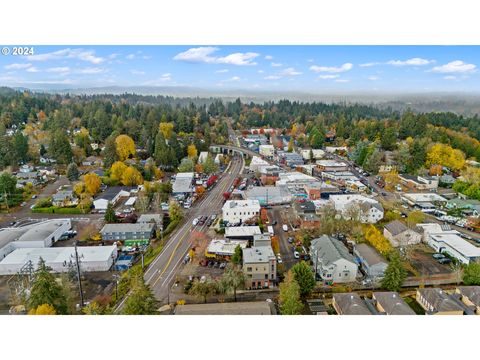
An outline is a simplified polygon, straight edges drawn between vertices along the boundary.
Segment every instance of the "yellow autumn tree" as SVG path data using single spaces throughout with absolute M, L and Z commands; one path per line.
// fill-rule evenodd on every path
M 291 132 L 291 136 L 294 137 L 297 135 L 298 128 L 296 123 L 295 122 L 292 126 Z
M 163 136 L 166 140 L 170 139 L 173 131 L 174 125 L 173 123 L 169 122 L 163 122 L 159 124 L 159 129 Z
M 385 185 L 385 189 L 388 191 L 392 191 L 395 187 L 396 185 L 400 183 L 400 179 L 398 173 L 394 168 L 393 170 L 392 170 L 384 175 Z
M 446 144 L 436 143 L 429 150 L 427 153 L 426 167 L 430 167 L 433 165 L 438 165 L 445 166 L 451 169 L 455 170 L 459 170 L 463 168 L 465 164 L 465 155 L 461 150 L 452 148 L 452 147 Z
M 198 152 L 196 146 L 194 144 L 190 144 L 187 149 L 187 151 L 188 157 L 192 159 L 193 158 L 197 157 Z
M 389 242 L 374 225 L 370 224 L 365 227 L 365 238 L 368 243 L 372 246 L 380 253 L 385 256 L 392 250 L 391 244 Z
M 138 185 L 143 183 L 143 178 L 141 174 L 138 170 L 133 167 L 127 167 L 122 176 L 122 183 L 127 186 L 131 186 Z
M 136 152 L 135 148 L 135 144 L 132 138 L 127 135 L 120 135 L 115 138 L 116 148 L 117 154 L 120 160 L 124 160 L 129 158 L 130 156 L 134 156 Z
M 39 305 L 36 309 L 31 309 L 28 314 L 31 315 L 56 315 L 56 312 L 53 306 L 49 304 L 41 304 L 43 305 Z
M 78 182 L 74 185 L 73 189 L 76 195 L 79 196 L 85 191 L 85 184 L 82 182 Z
M 127 166 L 121 161 L 115 161 L 117 162 L 113 163 L 110 169 L 110 178 L 116 181 L 120 181 L 121 180 L 124 173 L 127 168 Z
M 99 176 L 97 174 L 93 173 L 89 173 L 84 176 L 85 189 L 89 194 L 94 195 L 98 193 L 100 189 L 101 185 L 101 180 Z

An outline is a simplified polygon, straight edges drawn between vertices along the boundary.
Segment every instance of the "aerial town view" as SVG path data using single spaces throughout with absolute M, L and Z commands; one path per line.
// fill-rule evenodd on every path
M 476 98 L 431 95 L 423 88 L 478 90 L 478 47 L 459 47 L 197 46 L 39 46 L 22 48 L 22 57 L 0 57 L 0 308 L 1 314 L 140 315 L 467 315 L 480 314 L 480 105 Z M 400 89 L 406 88 L 421 95 L 397 95 L 391 81 Z M 359 86 L 371 89 L 368 96 L 357 91 Z

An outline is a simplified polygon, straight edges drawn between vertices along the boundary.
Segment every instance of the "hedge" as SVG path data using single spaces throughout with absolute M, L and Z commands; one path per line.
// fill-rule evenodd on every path
M 75 207 L 71 208 L 63 208 L 52 206 L 51 207 L 41 208 L 33 208 L 32 211 L 34 213 L 43 213 L 70 214 L 86 214 L 90 212 L 90 209 L 87 209 L 83 210 L 79 208 Z

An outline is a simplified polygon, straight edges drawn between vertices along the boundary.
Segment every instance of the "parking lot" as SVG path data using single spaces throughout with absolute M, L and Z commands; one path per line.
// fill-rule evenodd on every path
M 434 253 L 432 250 L 426 246 L 421 246 L 416 249 L 409 254 L 409 258 L 411 263 L 417 270 L 421 276 L 426 276 L 442 274 L 448 274 L 452 273 L 452 269 L 450 265 L 446 264 L 441 264 L 432 256 Z

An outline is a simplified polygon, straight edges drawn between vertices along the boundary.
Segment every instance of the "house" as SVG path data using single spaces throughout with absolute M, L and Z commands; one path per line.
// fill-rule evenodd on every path
M 193 193 L 195 188 L 192 184 L 194 177 L 194 173 L 192 172 L 187 172 L 183 173 L 179 172 L 181 173 L 177 173 L 174 181 L 172 185 L 172 195 L 175 196 L 185 196 Z
M 198 163 L 200 164 L 204 164 L 206 161 L 208 157 L 208 153 L 207 151 L 204 151 L 200 152 L 200 153 L 198 157 Z
M 243 249 L 243 271 L 245 275 L 245 287 L 248 289 L 255 289 L 268 288 L 276 284 L 277 268 L 276 257 L 271 246 L 262 246 Z
M 480 286 L 460 286 L 456 288 L 456 293 L 460 295 L 460 298 L 463 303 L 474 311 L 478 315 L 480 315 Z
M 219 303 L 197 304 L 176 305 L 175 309 L 175 315 L 276 315 L 276 311 L 273 303 L 265 301 L 255 301 L 253 302 L 227 302 Z
M 79 201 L 78 197 L 76 195 L 72 189 L 68 189 L 64 190 L 61 190 L 56 193 L 52 195 L 52 204 L 53 206 L 62 207 L 67 207 L 74 206 L 78 205 Z
M 143 214 L 137 219 L 137 223 L 154 223 L 157 228 L 162 228 L 163 222 L 163 214 Z
M 26 172 L 18 172 L 15 176 L 17 180 L 17 187 L 22 187 L 26 185 L 27 183 L 31 183 L 34 187 L 35 186 L 39 184 L 45 180 L 38 171 L 30 171 Z
M 377 309 L 379 313 L 389 315 L 415 315 L 415 313 L 407 304 L 397 292 L 373 292 L 372 297 Z
M 374 314 L 367 306 L 357 293 L 337 293 L 333 295 L 332 306 L 333 306 L 338 315 L 370 315 Z
M 402 222 L 398 220 L 394 220 L 384 226 L 383 235 L 389 240 L 393 247 L 405 246 L 412 245 L 420 243 L 422 239 L 422 235 L 414 230 L 409 228 Z
M 223 221 L 232 224 L 244 223 L 248 220 L 256 219 L 259 215 L 260 211 L 260 204 L 258 200 L 229 200 L 225 202 L 222 208 L 222 213 Z
M 346 283 L 355 281 L 358 268 L 354 258 L 348 251 L 344 244 L 336 239 L 326 235 L 324 235 L 319 238 L 314 239 L 311 241 L 310 252 L 311 258 L 316 269 L 316 274 L 326 283 Z
M 480 214 L 480 201 L 472 199 L 463 199 L 458 197 L 447 201 L 449 202 L 446 203 L 446 208 L 451 209 L 460 209 L 464 215 L 469 216 L 479 216 Z
M 362 243 L 356 245 L 354 249 L 354 255 L 356 256 L 361 267 L 369 278 L 379 278 L 383 277 L 386 270 L 388 266 L 388 262 L 373 248 L 366 244 Z
M 439 177 L 425 176 L 414 176 L 407 174 L 399 174 L 400 183 L 410 189 L 421 190 L 437 190 L 439 182 Z
M 248 240 L 241 240 L 219 239 L 213 239 L 209 244 L 205 252 L 205 257 L 214 257 L 227 258 L 232 257 L 234 253 L 237 246 L 239 246 L 244 250 L 248 244 Z
M 316 209 L 315 204 L 311 201 L 307 201 L 300 203 L 296 202 L 293 207 L 296 218 L 298 219 L 300 228 L 309 229 L 314 229 L 319 227 L 321 219 L 316 213 Z
M 341 214 L 343 218 L 347 219 L 358 218 L 359 221 L 363 223 L 375 223 L 383 219 L 384 214 L 384 210 L 381 204 L 376 200 L 360 194 L 340 194 L 338 195 L 330 195 L 329 199 L 337 212 Z
M 103 161 L 100 157 L 94 156 L 89 156 L 82 161 L 82 165 L 85 166 L 94 166 L 103 167 Z
M 128 223 L 108 224 L 104 225 L 100 232 L 102 236 L 102 240 L 107 241 L 121 241 L 125 246 L 140 245 L 148 245 L 149 241 L 153 237 L 155 228 L 155 224 L 147 222 L 149 223 L 138 223 L 132 224 Z
M 267 145 L 259 145 L 259 154 L 266 157 L 271 158 L 273 158 L 274 154 L 274 146 L 269 144 L 265 144 Z
M 132 187 L 108 187 L 104 192 L 100 193 L 94 201 L 93 200 L 94 209 L 99 212 L 105 212 L 109 204 L 116 205 L 119 199 L 123 197 L 129 197 L 133 189 Z
M 432 315 L 464 315 L 464 309 L 452 296 L 448 294 L 443 290 L 439 288 L 424 288 L 422 289 L 417 289 L 416 296 L 416 301 L 423 307 L 427 314 Z

